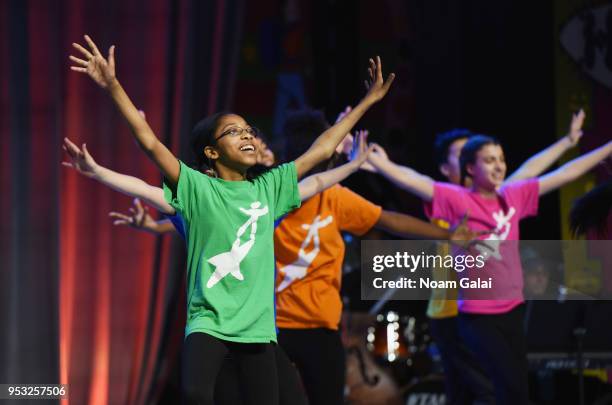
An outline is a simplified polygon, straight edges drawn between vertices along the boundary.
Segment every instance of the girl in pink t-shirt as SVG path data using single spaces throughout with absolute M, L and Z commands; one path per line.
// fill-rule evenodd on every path
M 492 378 L 495 386 L 497 404 L 528 404 L 526 347 L 523 334 L 522 277 L 518 245 L 519 235 L 519 221 L 523 218 L 537 214 L 539 196 L 554 190 L 578 178 L 612 153 L 612 142 L 578 158 L 549 173 L 534 179 L 503 184 L 506 174 L 506 164 L 502 147 L 496 139 L 487 136 L 477 135 L 470 138 L 462 149 L 460 159 L 462 185 L 467 177 L 471 178 L 472 185 L 470 189 L 446 183 L 439 183 L 408 168 L 400 166 L 388 160 L 382 148 L 376 146 L 368 159 L 375 169 L 400 187 L 420 197 L 426 203 L 426 213 L 432 218 L 443 219 L 453 226 L 459 223 L 463 216 L 467 215 L 467 225 L 474 230 L 491 230 L 491 233 L 482 237 L 494 249 L 481 252 L 486 256 L 486 266 L 477 274 L 469 270 L 462 273 L 460 277 L 489 277 L 493 279 L 491 289 L 462 289 L 459 304 L 461 332 L 468 345 L 477 355 Z

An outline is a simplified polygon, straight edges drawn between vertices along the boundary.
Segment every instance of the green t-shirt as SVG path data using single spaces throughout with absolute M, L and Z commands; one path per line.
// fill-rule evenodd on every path
M 274 297 L 275 270 L 273 241 L 274 221 L 286 213 L 300 206 L 296 169 L 294 163 L 281 165 L 250 181 L 228 181 L 210 177 L 180 162 L 180 175 L 175 192 L 164 182 L 164 197 L 182 218 L 184 222 L 188 252 L 187 265 L 187 322 L 185 336 L 195 332 L 204 332 L 224 340 L 239 342 L 258 343 L 276 341 Z

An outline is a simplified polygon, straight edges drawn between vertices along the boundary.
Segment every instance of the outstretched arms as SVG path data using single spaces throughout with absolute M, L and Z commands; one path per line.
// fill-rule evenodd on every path
M 356 141 L 353 145 L 353 150 L 354 158 L 347 163 L 336 168 L 309 176 L 303 180 L 298 184 L 301 201 L 304 201 L 332 186 L 340 182 L 353 173 L 358 170 L 361 165 L 366 161 L 368 154 L 371 149 L 368 149 L 366 141 L 367 131 L 358 131 Z
M 545 149 L 530 158 L 526 161 L 513 173 L 505 180 L 508 182 L 530 178 L 534 178 L 538 176 L 551 166 L 555 162 L 568 150 L 577 145 L 583 134 L 582 128 L 585 117 L 585 112 L 581 109 L 578 113 L 573 114 L 569 131 L 567 135 Z
M 433 197 L 434 185 L 434 180 L 429 177 L 417 172 L 410 168 L 398 165 L 388 159 L 388 156 L 382 147 L 375 144 L 372 151 L 369 155 L 368 160 L 374 167 L 377 171 L 392 182 L 397 186 L 417 196 L 425 201 L 431 201 Z
M 445 229 L 411 216 L 404 214 L 383 210 L 379 219 L 375 226 L 392 234 L 405 238 L 417 238 L 433 240 L 448 240 L 455 244 L 463 247 L 467 247 L 473 243 L 477 243 L 476 238 L 483 235 L 491 233 L 491 231 L 471 231 L 467 225 L 467 215 L 462 219 L 461 223 L 452 229 Z
M 567 163 L 555 170 L 545 175 L 538 178 L 539 184 L 539 194 L 542 195 L 561 187 L 569 182 L 573 181 L 587 172 L 599 163 L 612 155 L 612 140 L 604 145 Z
M 393 73 L 384 82 L 382 74 L 382 66 L 379 56 L 377 58 L 376 64 L 371 58 L 369 71 L 371 80 L 367 84 L 368 88 L 368 92 L 358 105 L 348 112 L 345 117 L 321 134 L 304 154 L 297 158 L 295 162 L 298 178 L 300 178 L 306 173 L 319 163 L 330 158 L 338 145 L 368 109 L 383 98 L 387 93 L 395 77 Z
M 166 202 L 161 188 L 150 185 L 138 178 L 118 173 L 97 164 L 93 158 L 89 153 L 84 143 L 81 149 L 65 137 L 63 148 L 70 158 L 70 162 L 62 162 L 62 165 L 72 168 L 82 175 L 93 179 L 123 194 L 142 199 L 160 211 L 167 214 L 174 214 L 176 210 Z
M 85 35 L 85 39 L 88 45 L 88 49 L 74 42 L 73 47 L 80 52 L 81 59 L 71 55 L 70 59 L 78 66 L 71 66 L 71 70 L 86 74 L 102 88 L 108 92 L 117 107 L 128 123 L 136 139 L 140 146 L 159 168 L 171 185 L 177 185 L 180 170 L 180 166 L 176 157 L 158 139 L 146 121 L 138 111 L 120 84 L 115 74 L 115 45 L 110 47 L 107 60 L 105 59 L 89 36 Z
M 414 238 L 416 237 L 425 239 L 438 240 L 450 239 L 451 233 L 448 229 L 444 229 L 422 220 L 405 214 L 383 210 L 379 219 L 375 226 L 394 235 L 405 238 Z

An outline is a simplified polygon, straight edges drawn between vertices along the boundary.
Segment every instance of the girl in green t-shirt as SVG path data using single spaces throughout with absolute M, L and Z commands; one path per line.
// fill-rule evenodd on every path
M 114 45 L 110 47 L 107 59 L 103 57 L 92 40 L 85 36 L 88 47 L 72 44 L 80 53 L 80 57 L 69 57 L 77 65 L 70 69 L 89 75 L 100 87 L 106 90 L 130 126 L 137 142 L 163 174 L 166 200 L 181 216 L 185 229 L 188 252 L 187 326 L 183 357 L 183 393 L 189 403 L 212 404 L 215 380 L 226 353 L 231 352 L 238 365 L 241 378 L 238 382 L 249 404 L 276 404 L 278 391 L 274 355 L 270 342 L 275 342 L 273 293 L 274 281 L 273 226 L 275 220 L 300 204 L 297 180 L 312 168 L 332 155 L 336 147 L 366 111 L 386 95 L 394 78 L 393 74 L 383 81 L 381 61 L 370 59 L 368 92 L 358 105 L 342 120 L 319 136 L 308 150 L 293 162 L 280 166 L 252 179 L 248 178 L 248 169 L 256 164 L 256 151 L 253 142 L 256 132 L 241 116 L 229 113 L 217 114 L 200 121 L 194 130 L 194 146 L 200 161 L 213 169 L 216 177 L 210 177 L 183 164 L 162 144 L 126 94 L 115 75 Z

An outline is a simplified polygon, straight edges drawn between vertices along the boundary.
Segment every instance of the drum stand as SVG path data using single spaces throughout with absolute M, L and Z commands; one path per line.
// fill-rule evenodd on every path
M 577 353 L 576 351 L 577 359 L 578 382 L 579 384 L 579 405 L 585 405 L 584 392 L 584 377 L 583 344 L 584 337 L 586 334 L 586 328 L 582 327 L 578 327 L 573 330 L 573 335 L 575 336 L 577 344 Z

